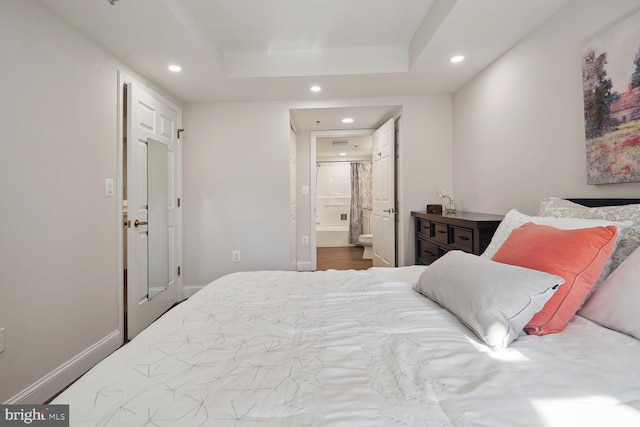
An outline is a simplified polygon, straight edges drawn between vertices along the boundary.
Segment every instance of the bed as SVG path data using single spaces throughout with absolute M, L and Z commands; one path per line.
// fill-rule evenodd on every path
M 446 306 L 448 297 L 456 296 L 456 303 L 465 298 L 460 289 L 439 288 L 445 295 L 425 295 L 439 290 L 419 288 L 437 282 L 443 264 L 357 271 L 286 272 L 276 271 L 234 273 L 216 280 L 187 300 L 172 309 L 127 344 L 92 369 L 51 403 L 69 405 L 72 426 L 319 426 L 324 425 L 347 426 L 640 426 L 640 319 L 629 306 L 629 298 L 640 304 L 639 282 L 640 252 L 632 247 L 640 229 L 640 200 L 625 200 L 636 204 L 623 208 L 611 207 L 628 218 L 624 233 L 615 232 L 615 250 L 622 245 L 621 259 L 595 291 L 559 332 L 536 335 L 517 331 L 502 348 L 496 348 L 466 315 Z M 593 217 L 614 212 L 580 206 L 574 201 L 549 198 L 539 217 Z M 536 279 L 552 282 L 558 275 L 517 267 L 520 274 L 537 274 Z M 497 264 L 489 257 L 473 257 L 484 266 Z M 603 307 L 605 320 L 588 313 Z M 524 322 L 519 313 L 506 321 Z M 550 287 L 555 295 L 566 283 Z M 495 334 L 495 323 L 490 325 L 488 335 Z M 615 317 L 624 311 L 622 320 Z

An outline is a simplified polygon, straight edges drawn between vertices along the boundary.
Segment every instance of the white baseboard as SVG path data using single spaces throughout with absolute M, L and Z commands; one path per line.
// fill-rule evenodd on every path
M 309 261 L 299 261 L 297 264 L 297 271 L 312 271 L 311 264 L 311 262 Z
M 121 346 L 123 342 L 123 337 L 120 330 L 116 330 L 74 357 L 7 401 L 6 404 L 42 404 L 74 381 L 96 364 Z
M 205 286 L 184 286 L 182 291 L 183 299 L 187 299 L 194 295 L 197 292 L 203 288 Z

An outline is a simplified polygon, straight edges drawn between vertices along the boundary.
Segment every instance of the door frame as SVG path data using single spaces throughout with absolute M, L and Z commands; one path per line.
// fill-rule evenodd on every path
M 127 342 L 125 311 L 125 300 L 126 296 L 124 278 L 124 238 L 125 226 L 123 219 L 124 179 L 125 165 L 124 138 L 126 137 L 125 124 L 123 119 L 124 113 L 125 91 L 124 87 L 126 83 L 133 82 L 153 92 L 156 97 L 164 103 L 177 107 L 178 115 L 178 128 L 182 128 L 182 108 L 174 102 L 168 99 L 136 78 L 124 71 L 118 69 L 117 76 L 117 207 L 117 222 L 118 226 L 117 239 L 117 281 L 118 289 L 117 296 L 118 326 L 123 338 L 123 342 Z M 182 209 L 178 207 L 176 222 L 176 238 L 177 242 L 176 255 L 176 262 L 178 266 L 183 266 L 183 245 L 182 241 L 183 227 Z M 179 138 L 177 146 L 178 160 L 177 170 L 178 178 L 176 184 L 176 195 L 182 200 L 182 138 Z M 179 300 L 184 299 L 183 276 L 183 272 L 176 276 L 176 282 Z
M 310 131 L 310 152 L 309 175 L 310 190 L 309 194 L 310 200 L 310 234 L 309 245 L 311 253 L 310 261 L 310 268 L 313 272 L 317 267 L 317 254 L 316 215 L 316 207 L 317 185 L 316 177 L 317 169 L 316 170 L 317 157 L 316 148 L 317 144 L 316 139 L 319 137 L 333 137 L 340 138 L 356 136 L 365 136 L 372 135 L 376 129 L 360 129 L 356 130 L 336 130 L 314 131 Z
M 289 211 L 290 216 L 289 221 L 290 232 L 289 239 L 289 271 L 297 271 L 298 267 L 298 263 L 297 259 L 298 255 L 297 246 L 298 239 L 297 234 L 297 175 L 297 133 L 294 125 L 290 117 L 289 142 Z

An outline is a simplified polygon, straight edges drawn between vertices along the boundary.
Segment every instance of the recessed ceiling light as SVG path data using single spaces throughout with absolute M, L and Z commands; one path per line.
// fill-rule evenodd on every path
M 461 55 L 457 55 L 450 58 L 450 62 L 454 63 L 458 63 L 463 61 L 465 58 L 465 57 Z
M 314 85 L 310 87 L 310 90 L 313 92 L 319 92 L 323 89 L 321 87 L 317 85 Z
M 344 152 L 342 152 L 338 154 L 341 156 L 345 156 L 348 154 Z
M 355 119 L 351 118 L 346 117 L 348 118 L 344 118 L 343 117 L 342 122 L 346 124 L 347 123 L 353 123 Z
M 179 65 L 173 64 L 172 64 L 168 66 L 169 71 L 174 72 L 176 73 L 181 71 L 182 69 Z

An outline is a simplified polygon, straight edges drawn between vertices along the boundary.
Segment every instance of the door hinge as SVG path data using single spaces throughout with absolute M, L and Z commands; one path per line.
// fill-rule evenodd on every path
M 183 133 L 184 131 L 184 129 L 177 129 L 177 138 L 180 139 L 182 131 Z
M 181 199 L 179 198 L 177 198 L 177 207 L 180 207 L 181 205 Z
M 177 275 L 180 276 L 181 274 L 181 268 L 179 265 L 177 268 Z

